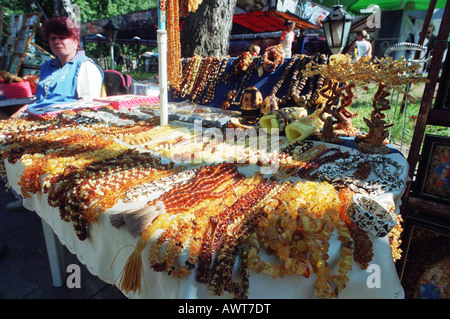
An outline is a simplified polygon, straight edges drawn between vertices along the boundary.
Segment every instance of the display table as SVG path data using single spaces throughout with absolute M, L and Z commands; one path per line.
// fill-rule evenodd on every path
M 35 98 L 34 96 L 32 97 L 16 98 L 12 98 L 8 99 L 0 100 L 0 107 L 15 106 L 19 105 L 23 105 L 31 103 L 35 100 Z
M 116 228 L 111 225 L 110 216 L 128 209 L 141 207 L 150 200 L 155 199 L 159 194 L 150 195 L 135 202 L 126 204 L 121 202 L 101 213 L 95 223 L 90 224 L 88 238 L 83 241 L 77 238 L 71 223 L 62 221 L 58 209 L 50 206 L 47 201 L 47 194 L 40 192 L 24 199 L 24 207 L 37 213 L 46 225 L 50 227 L 63 245 L 83 263 L 91 273 L 107 283 L 116 284 L 129 256 L 134 250 L 137 241 L 125 227 Z M 405 298 L 397 273 L 388 236 L 378 237 L 368 234 L 373 244 L 373 257 L 367 269 L 363 270 L 355 261 L 347 274 L 349 281 L 345 289 L 339 294 L 339 298 Z M 143 293 L 131 292 L 125 295 L 130 298 L 230 298 L 229 293 L 222 296 L 212 296 L 208 284 L 200 283 L 195 279 L 195 270 L 186 278 L 173 278 L 165 272 L 156 272 L 149 266 L 149 248 L 162 232 L 158 231 L 150 239 L 146 249 L 142 251 L 143 271 Z M 258 274 L 250 267 L 250 280 L 249 299 L 281 299 L 314 298 L 315 274 L 308 278 L 295 275 L 275 279 L 262 273 Z M 338 263 L 341 258 L 342 243 L 338 238 L 336 230 L 330 240 L 328 263 L 332 273 L 338 273 Z M 6 171 L 10 187 L 20 195 L 21 190 L 18 184 L 25 167 L 20 161 L 12 164 L 5 160 Z M 384 193 L 377 198 L 380 203 L 397 207 L 397 213 L 404 187 L 390 192 Z M 400 179 L 406 182 L 408 169 L 406 160 L 398 151 L 386 155 L 404 167 Z M 238 165 L 239 172 L 249 177 L 260 169 L 259 165 Z M 356 150 L 340 146 L 344 150 L 354 153 Z M 183 251 L 181 256 L 185 256 L 189 252 Z M 269 261 L 271 256 L 263 255 Z M 56 258 L 58 253 L 54 251 Z

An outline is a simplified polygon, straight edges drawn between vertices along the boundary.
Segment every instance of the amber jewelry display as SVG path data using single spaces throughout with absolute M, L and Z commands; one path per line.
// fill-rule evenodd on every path
M 35 194 L 41 190 L 46 191 L 49 182 L 54 176 L 63 172 L 68 165 L 75 167 L 81 168 L 91 163 L 113 157 L 125 152 L 127 148 L 119 144 L 106 139 L 100 136 L 92 136 L 88 142 L 80 144 L 70 145 L 65 148 L 56 150 L 52 152 L 47 152 L 47 155 L 36 154 L 34 155 L 26 155 L 21 158 L 26 167 L 18 183 L 21 188 L 22 197 L 29 197 L 29 193 Z M 41 185 L 39 181 L 44 174 L 48 174 Z
M 148 203 L 148 205 L 152 205 L 157 201 L 162 201 L 164 204 L 168 213 L 178 213 L 187 209 L 192 205 L 198 204 L 201 201 L 213 195 L 211 192 L 223 181 L 228 178 L 233 178 L 239 174 L 236 166 L 236 164 L 222 164 L 206 167 L 202 167 L 199 173 L 194 178 L 183 185 L 174 188 L 169 192 L 164 194 L 157 199 Z
M 329 183 L 299 182 L 295 186 L 289 188 L 267 203 L 264 209 L 268 216 L 262 218 L 253 238 L 248 258 L 249 266 L 258 273 L 260 272 L 274 277 L 297 274 L 308 278 L 312 273 L 316 273 L 315 292 L 316 296 L 320 298 L 328 298 L 337 297 L 339 292 L 343 289 L 348 281 L 347 272 L 351 268 L 353 251 L 353 245 L 344 222 L 339 217 L 339 198 L 335 190 Z M 331 275 L 329 265 L 327 264 L 328 256 L 329 241 L 335 228 L 340 232 L 339 239 L 344 243 L 341 250 L 342 258 L 338 265 L 338 275 Z M 262 247 L 269 253 L 273 253 L 285 263 L 278 265 L 263 261 L 259 252 Z
M 166 10 L 166 17 L 168 44 L 167 65 L 168 63 L 168 79 L 172 88 L 175 90 L 179 90 L 181 79 L 182 68 L 181 61 L 181 46 L 180 42 L 179 21 L 180 16 L 179 7 L 179 0 L 165 0 L 160 6 L 161 10 Z M 196 9 L 196 5 L 187 5 L 192 9 Z
M 245 72 L 243 77 L 239 86 L 239 88 L 230 90 L 227 94 L 232 93 L 229 97 L 224 103 L 228 101 L 228 102 L 230 106 L 232 105 L 239 104 L 243 93 L 247 88 L 248 83 L 254 72 L 258 67 L 260 63 L 261 59 L 261 57 L 254 57 L 256 58 L 252 58 L 251 64 L 247 67 L 247 71 Z M 239 73 L 234 72 L 234 81 L 238 81 L 237 80 Z M 235 87 L 236 82 L 230 85 L 232 88 Z
M 248 51 L 244 51 L 246 52 L 241 53 L 235 61 L 234 64 L 235 69 L 235 73 L 238 74 L 248 71 L 253 62 L 253 58 L 250 52 Z
M 200 81 L 198 86 L 196 88 L 193 95 L 192 94 L 191 100 L 196 103 L 200 103 L 202 101 L 205 90 L 211 86 L 219 71 L 221 60 L 215 57 L 212 57 L 208 64 L 206 69 L 204 72 L 203 77 Z
M 148 153 L 141 153 L 131 150 L 117 156 L 98 163 L 93 163 L 80 169 L 69 166 L 57 180 L 57 186 L 49 189 L 48 201 L 50 206 L 59 207 L 62 220 L 74 222 L 74 228 L 79 239 L 83 240 L 88 237 L 88 227 L 89 223 L 95 222 L 100 213 L 116 204 L 126 193 L 129 189 L 138 184 L 145 183 L 176 173 L 183 167 L 173 167 L 172 163 L 162 164 Z
M 161 228 L 166 229 L 151 248 L 150 253 L 150 264 L 155 271 L 165 271 L 174 277 L 185 277 L 195 268 L 201 249 L 205 231 L 210 220 L 219 214 L 258 183 L 262 179 L 258 176 L 253 176 L 245 179 L 240 175 L 234 179 L 227 181 L 219 186 L 214 193 L 213 197 L 207 198 L 203 201 L 191 207 L 183 213 L 178 214 L 174 216 L 170 216 L 171 214 L 160 215 L 153 224 L 149 227 L 148 232 L 153 233 L 156 229 Z M 179 268 L 176 264 L 175 261 L 181 250 L 189 241 L 189 256 L 185 262 Z M 166 247 L 162 254 L 162 244 L 168 242 Z
M 237 222 L 230 224 L 214 260 L 212 276 L 210 282 L 210 290 L 213 295 L 223 295 L 224 292 L 229 292 L 232 298 L 244 299 L 248 298 L 249 288 L 248 250 L 247 242 L 249 237 L 254 231 L 260 220 L 265 214 L 263 208 L 266 202 L 285 189 L 285 184 L 281 185 L 276 183 L 272 189 L 250 210 L 244 215 Z M 240 282 L 236 282 L 233 278 L 232 274 L 236 258 L 240 259 L 238 268 L 240 277 Z
M 394 260 L 400 258 L 401 217 L 395 215 L 390 196 L 397 200 L 406 178 L 403 162 L 397 155 L 363 154 L 357 150 L 310 140 L 297 140 L 290 134 L 277 139 L 275 135 L 253 137 L 249 135 L 226 143 L 210 138 L 180 117 L 168 125 L 160 126 L 157 108 L 117 109 L 106 107 L 99 110 L 69 112 L 47 120 L 37 117 L 0 121 L 0 151 L 4 160 L 4 172 L 21 174 L 13 178 L 13 187 L 45 218 L 52 213 L 75 229 L 68 239 L 78 238 L 88 245 L 96 238 L 94 223 L 108 221 L 120 235 L 117 239 L 138 238 L 136 249 L 127 261 L 118 287 L 126 293 L 139 293 L 144 270 L 154 272 L 150 277 L 158 281 L 169 276 L 172 283 L 197 281 L 202 294 L 244 299 L 262 294 L 251 291 L 250 282 L 293 277 L 310 285 L 311 292 L 299 286 L 298 296 L 313 294 L 318 298 L 339 298 L 351 292 L 349 281 L 360 269 L 367 269 L 383 242 L 375 236 L 388 233 Z M 175 97 L 193 101 L 174 104 L 169 107 L 185 117 L 210 120 L 208 107 L 194 104 L 213 101 L 215 94 L 229 86 L 228 107 L 242 100 L 243 109 L 259 110 L 261 92 L 270 92 L 268 109 L 281 130 L 306 112 L 306 107 L 319 107 L 312 114 L 316 119 L 321 107 L 327 106 L 332 117 L 324 131 L 332 137 L 345 130 L 345 107 L 351 105 L 358 84 L 382 80 L 381 75 L 391 74 L 393 84 L 380 83 L 376 96 L 376 120 L 383 121 L 382 111 L 388 106 L 388 89 L 399 83 L 393 70 L 376 70 L 376 66 L 360 61 L 358 65 L 350 64 L 339 55 L 333 57 L 296 55 L 279 70 L 277 56 L 253 58 L 247 53 L 236 59 L 196 56 L 179 60 L 180 64 L 170 62 L 170 81 Z M 180 32 L 175 16 L 185 16 L 197 8 L 200 1 L 166 1 L 159 2 L 167 14 L 169 32 Z M 396 220 L 396 226 L 374 233 L 358 220 L 365 211 L 379 219 L 376 201 L 385 208 L 382 212 Z M 250 85 L 257 76 L 266 76 L 263 63 L 281 75 L 273 87 L 261 86 L 260 94 Z M 169 41 L 171 59 L 175 59 L 179 39 L 172 37 Z M 404 65 L 384 61 L 382 65 L 407 71 Z M 260 173 L 276 162 L 278 170 L 270 175 Z M 220 115 L 238 116 L 239 112 L 219 111 Z M 243 129 L 254 128 L 249 123 L 239 123 Z M 231 126 L 220 126 L 221 133 Z M 348 80 L 336 77 L 348 74 Z M 362 207 L 356 213 L 354 203 Z M 138 266 L 142 260 L 147 268 Z M 178 85 L 175 75 L 179 71 Z
M 194 84 L 199 74 L 199 70 L 202 64 L 202 57 L 197 55 L 191 58 L 190 58 L 186 65 L 185 69 L 183 72 L 180 85 L 179 87 L 174 88 L 174 97 L 180 96 L 184 97 L 191 94 Z
M 317 171 L 317 177 L 322 180 L 331 182 L 338 187 L 347 186 L 356 192 L 363 194 L 380 194 L 391 191 L 395 191 L 401 188 L 404 183 L 400 176 L 404 173 L 404 168 L 397 162 L 388 156 L 384 155 L 360 154 L 356 155 L 352 155 L 344 159 L 339 159 L 334 162 L 326 163 L 319 167 Z M 366 180 L 360 180 L 354 177 L 351 173 L 358 170 L 358 166 L 363 163 L 370 163 L 372 170 L 375 174 L 375 178 L 370 178 Z
M 348 215 L 348 210 L 350 202 L 351 203 L 353 195 L 356 193 L 347 187 L 343 187 L 339 189 L 338 194 L 341 204 L 339 214 L 341 220 L 345 222 L 348 230 L 353 240 L 354 244 L 353 258 L 355 262 L 359 263 L 362 269 L 366 269 L 372 260 L 373 256 L 373 244 L 369 237 L 367 233 L 356 225 L 352 221 Z
M 219 215 L 211 221 L 211 225 L 209 233 L 209 243 L 203 246 L 199 258 L 197 276 L 197 281 L 207 283 L 211 277 L 211 272 L 215 270 L 210 268 L 213 255 L 219 247 L 222 235 L 226 234 L 227 227 L 238 219 L 244 213 L 249 210 L 261 200 L 275 185 L 274 183 L 267 180 L 262 180 L 259 184 L 246 194 L 242 196 L 232 205 L 228 207 Z
M 212 78 L 209 85 L 208 86 L 207 91 L 202 100 L 202 103 L 208 103 L 212 101 L 214 99 L 216 86 L 220 83 L 219 82 L 223 80 L 223 76 L 225 75 L 225 72 L 230 56 L 227 56 L 222 58 L 218 65 L 214 67 L 211 73 L 211 78 Z
M 266 48 L 265 52 L 263 55 L 263 67 L 266 72 L 271 72 L 275 71 L 278 67 L 284 63 L 284 52 L 283 48 L 281 44 L 279 44 Z

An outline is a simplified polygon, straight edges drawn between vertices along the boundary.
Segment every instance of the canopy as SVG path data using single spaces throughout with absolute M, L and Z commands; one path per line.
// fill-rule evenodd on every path
M 251 12 L 247 13 L 235 14 L 233 18 L 233 22 L 243 26 L 255 32 L 270 32 L 281 31 L 285 29 L 285 24 L 286 20 L 292 20 L 296 22 L 296 28 L 305 29 L 317 29 L 320 27 L 313 24 L 294 15 L 287 12 L 281 12 L 273 10 L 268 10 L 266 11 L 261 11 Z
M 316 0 L 312 1 L 322 6 L 326 7 L 331 8 L 339 2 L 339 4 L 343 5 L 344 9 L 349 12 L 355 14 L 360 14 L 360 9 L 367 9 L 369 5 L 374 4 L 378 5 L 382 10 L 393 10 L 404 9 L 409 11 L 418 10 L 427 10 L 430 4 L 430 0 L 367 0 Z M 445 7 L 447 0 L 437 0 L 436 9 L 443 8 Z

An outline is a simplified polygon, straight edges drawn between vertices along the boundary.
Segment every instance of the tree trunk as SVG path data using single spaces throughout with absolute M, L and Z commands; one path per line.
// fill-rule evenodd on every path
M 76 21 L 78 20 L 79 16 L 77 17 L 77 13 L 75 8 L 71 1 L 72 0 L 53 0 L 54 7 L 55 11 L 55 16 L 61 16 L 68 17 Z M 79 11 L 78 14 L 79 15 Z
M 191 13 L 185 18 L 183 28 L 181 32 L 181 57 L 191 57 L 195 55 L 214 57 L 221 57 L 227 55 L 229 47 L 229 38 L 232 26 L 232 22 L 237 0 L 203 0 L 195 13 Z

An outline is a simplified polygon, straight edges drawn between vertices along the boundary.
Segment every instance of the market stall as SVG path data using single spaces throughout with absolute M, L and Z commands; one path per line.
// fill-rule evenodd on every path
M 191 123 L 174 121 L 165 127 L 155 125 L 158 110 L 147 106 L 126 111 L 109 108 L 79 110 L 76 115 L 67 111 L 50 120 L 16 120 L 3 123 L 2 132 L 7 135 L 12 130 L 19 139 L 18 124 L 27 131 L 26 138 L 14 141 L 3 153 L 9 185 L 24 198 L 24 206 L 36 212 L 53 230 L 62 243 L 94 274 L 106 282 L 117 285 L 129 298 L 209 298 L 213 297 L 290 298 L 335 297 L 346 298 L 402 298 L 403 294 L 394 265 L 397 256 L 395 216 L 406 177 L 407 165 L 402 155 L 396 151 L 386 156 L 360 156 L 356 149 L 315 141 L 291 144 L 281 137 L 279 155 L 263 152 L 248 141 L 247 147 L 238 144 L 228 145 L 208 138 L 205 129 L 201 140 Z M 342 159 L 354 162 L 354 155 L 373 166 L 367 181 L 374 181 L 372 185 L 353 182 L 351 188 L 333 186 L 327 179 L 326 163 L 318 173 L 322 177 L 312 180 L 315 170 L 293 173 L 288 170 L 292 160 L 324 159 L 329 152 Z M 143 272 L 136 278 L 141 284 L 132 288 L 122 276 L 137 249 Z M 369 198 L 375 198 L 384 216 L 375 219 L 389 222 L 380 228 L 359 214 L 373 210 L 375 202 L 364 204 Z M 352 221 L 341 215 L 351 193 L 356 194 L 354 204 L 367 210 L 356 209 Z M 183 114 L 196 114 L 197 106 L 193 103 L 189 113 L 185 102 Z M 206 236 L 208 228 L 217 224 L 213 237 Z M 274 162 L 279 159 L 279 170 L 267 171 Z M 213 278 L 220 273 L 228 274 L 221 283 Z M 230 154 L 234 154 L 233 161 L 219 163 Z M 222 260 L 225 252 L 230 249 L 231 260 Z M 145 221 L 132 214 L 138 208 Z M 201 158 L 186 153 L 196 149 Z M 214 237 L 218 241 L 213 252 L 206 248 L 214 245 Z M 367 229 L 361 232 L 356 224 Z
M 60 240 L 94 275 L 116 286 L 129 298 L 404 298 L 394 262 L 400 258 L 399 240 L 402 229 L 399 207 L 408 177 L 408 164 L 402 154 L 387 144 L 387 128 L 384 112 L 390 109 L 389 96 L 392 90 L 402 91 L 407 84 L 421 81 L 421 77 L 411 76 L 418 67 L 401 60 L 383 59 L 375 65 L 367 58 L 352 59 L 349 55 L 297 55 L 285 60 L 281 45 L 270 46 L 257 58 L 244 51 L 238 58 L 199 57 L 180 59 L 178 17 L 175 0 L 166 8 L 168 19 L 167 36 L 159 45 L 168 43 L 167 80 L 162 78 L 160 100 L 136 96 L 119 96 L 44 109 L 20 119 L 11 119 L 0 122 L 5 179 L 13 190 L 23 198 L 25 207 L 36 212 Z M 355 86 L 377 85 L 370 118 L 365 118 L 367 133 L 355 129 L 351 121 L 356 115 L 346 109 L 352 104 Z M 167 102 L 165 94 L 167 83 L 171 99 Z

